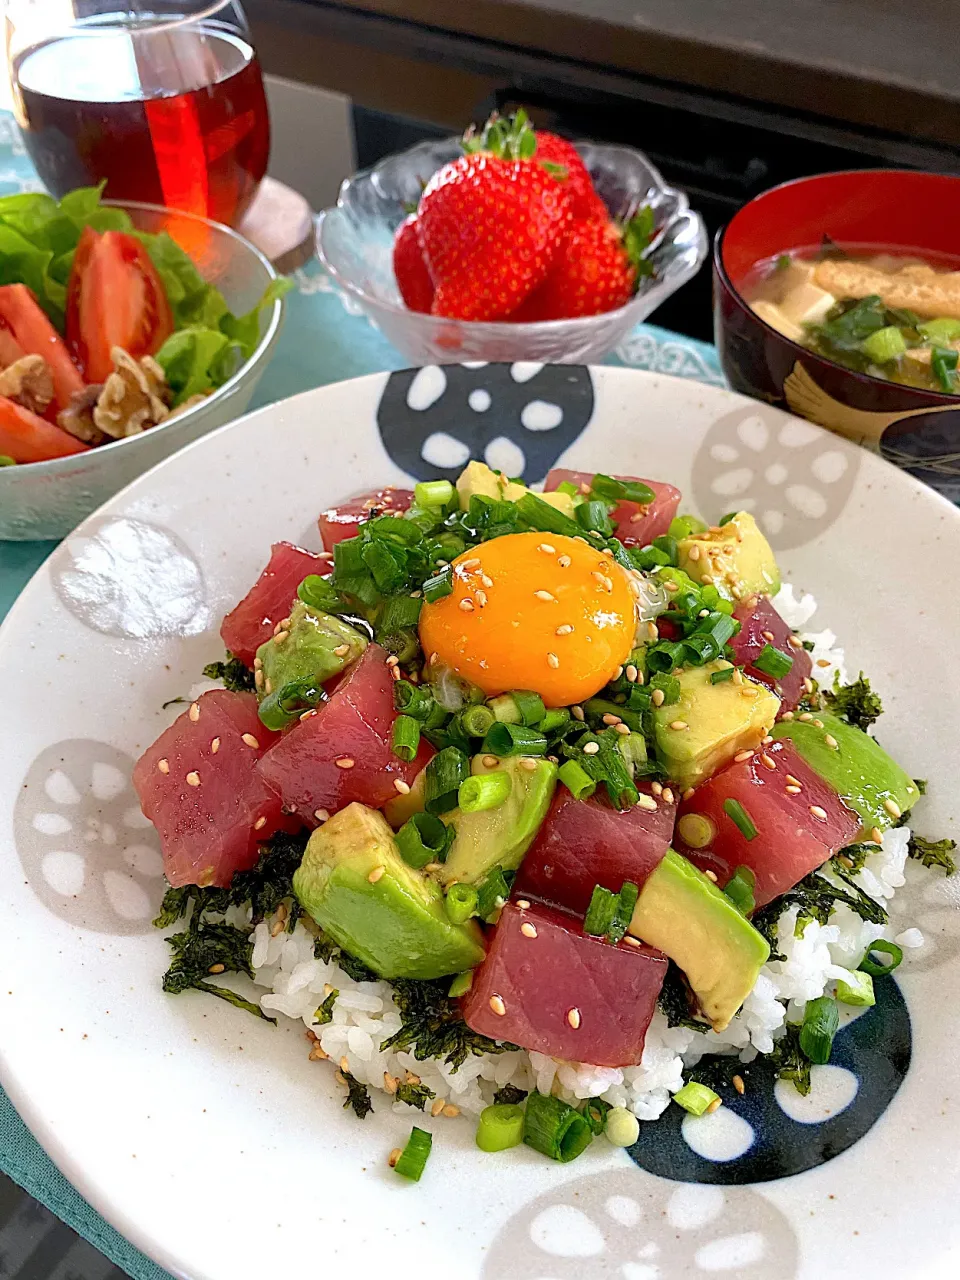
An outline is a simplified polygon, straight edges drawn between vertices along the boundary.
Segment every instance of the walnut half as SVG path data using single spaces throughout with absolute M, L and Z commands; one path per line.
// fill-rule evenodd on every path
M 52 372 L 46 360 L 41 355 L 25 355 L 0 372 L 0 395 L 14 401 L 34 413 L 43 415 L 53 399 L 54 391 Z
M 98 429 L 110 437 L 121 439 L 138 433 L 163 421 L 169 414 L 168 402 L 169 392 L 162 368 L 149 355 L 137 361 L 121 348 L 114 347 L 111 353 L 115 371 L 107 378 L 93 412 L 93 422 Z
M 108 438 L 94 423 L 93 412 L 103 390 L 103 384 L 94 384 L 84 387 L 82 391 L 74 393 L 68 406 L 58 414 L 57 422 L 60 427 L 76 438 L 92 446 L 104 444 Z

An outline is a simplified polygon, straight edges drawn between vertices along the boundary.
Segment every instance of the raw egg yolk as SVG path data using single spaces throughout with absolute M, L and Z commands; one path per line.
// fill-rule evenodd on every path
M 444 664 L 491 696 L 514 689 L 535 690 L 550 707 L 578 703 L 598 692 L 626 661 L 636 638 L 636 608 L 631 578 L 615 561 L 576 538 L 531 532 L 498 537 L 469 550 L 453 562 L 453 593 L 435 602 L 423 604 L 419 626 L 421 643 L 428 662 Z

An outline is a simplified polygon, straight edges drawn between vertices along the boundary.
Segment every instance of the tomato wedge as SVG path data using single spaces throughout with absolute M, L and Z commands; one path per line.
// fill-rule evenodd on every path
M 113 370 L 112 349 L 119 346 L 134 358 L 155 354 L 174 330 L 173 316 L 163 283 L 142 243 L 132 235 L 114 231 L 101 233 L 88 226 L 82 235 L 76 251 L 69 281 L 66 316 L 67 342 L 90 383 L 104 382 Z
M 37 301 L 32 291 L 25 285 L 18 283 L 0 287 L 0 363 L 4 368 L 14 363 L 25 355 L 40 355 L 47 361 L 53 377 L 54 395 L 51 417 L 68 406 L 74 394 L 83 390 L 84 381 L 64 342 Z
M 7 455 L 22 464 L 49 460 L 80 453 L 89 449 L 86 445 L 58 427 L 5 397 L 0 397 L 0 455 Z

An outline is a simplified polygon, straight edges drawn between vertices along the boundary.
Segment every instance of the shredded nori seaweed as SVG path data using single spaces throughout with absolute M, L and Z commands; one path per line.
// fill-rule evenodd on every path
M 909 841 L 908 850 L 909 856 L 919 861 L 926 867 L 931 868 L 936 867 L 942 869 L 946 875 L 953 875 L 957 869 L 957 864 L 953 854 L 957 847 L 957 842 L 949 837 L 936 841 L 931 841 L 912 833 Z
M 403 1024 L 400 1030 L 381 1044 L 381 1052 L 391 1049 L 411 1051 L 419 1062 L 429 1058 L 443 1058 L 456 1072 L 469 1056 L 487 1053 L 499 1054 L 518 1047 L 506 1042 L 498 1042 L 472 1031 L 463 1020 L 457 1002 L 448 998 L 449 979 L 429 980 L 396 979 L 392 983 L 395 1001 L 399 1008 Z
M 251 692 L 255 689 L 254 672 L 228 651 L 225 660 L 208 664 L 203 669 L 203 675 L 208 679 L 221 681 L 228 690 L 235 692 Z
M 792 1082 L 799 1093 L 805 1096 L 809 1094 L 811 1086 L 810 1073 L 811 1063 L 800 1046 L 801 1024 L 787 1023 L 784 1036 L 775 1042 L 774 1047 L 768 1058 L 778 1077 Z
M 396 1100 L 407 1104 L 424 1112 L 428 1100 L 436 1097 L 435 1092 L 421 1082 L 417 1084 L 402 1081 L 398 1086 L 396 1092 Z
M 840 685 L 839 673 L 835 673 L 832 691 L 823 690 L 823 697 L 827 710 L 854 726 L 865 732 L 873 725 L 883 712 L 881 700 L 872 690 L 869 681 L 861 671 L 857 679 L 846 685 Z
M 887 912 L 855 883 L 850 872 L 834 859 L 829 866 L 830 873 L 842 881 L 845 888 L 834 885 L 818 872 L 811 873 L 790 890 L 765 906 L 752 917 L 751 922 L 771 947 L 770 960 L 780 960 L 786 958 L 777 950 L 778 934 L 777 925 L 782 914 L 793 905 L 798 907 L 796 930 L 798 937 L 809 920 L 814 920 L 823 926 L 827 923 L 832 912 L 838 905 L 846 905 L 864 920 L 880 924 L 887 923 Z
M 352 1108 L 357 1118 L 363 1119 L 374 1110 L 367 1085 L 358 1081 L 350 1072 L 340 1069 L 340 1073 L 348 1091 L 348 1095 L 343 1104 L 344 1109 Z
M 526 1090 L 521 1089 L 511 1084 L 506 1084 L 494 1093 L 494 1104 L 503 1105 L 518 1105 L 522 1103 L 528 1095 Z
M 697 1006 L 684 974 L 675 963 L 671 961 L 658 999 L 658 1007 L 666 1018 L 670 1028 L 681 1026 L 704 1033 L 710 1029 L 709 1025 L 696 1019 L 694 1015 Z

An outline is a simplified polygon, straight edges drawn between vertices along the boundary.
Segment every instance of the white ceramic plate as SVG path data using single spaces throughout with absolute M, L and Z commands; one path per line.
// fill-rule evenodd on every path
M 375 376 L 318 390 L 255 414 L 171 457 L 87 520 L 38 573 L 0 630 L 4 692 L 0 739 L 0 854 L 5 889 L 0 904 L 0 1074 L 17 1108 L 69 1179 L 123 1234 L 173 1272 L 199 1280 L 239 1280 L 287 1271 L 367 1276 L 675 1279 L 713 1274 L 749 1280 L 810 1280 L 844 1276 L 930 1280 L 960 1271 L 960 1166 L 958 1162 L 960 929 L 954 885 L 916 867 L 896 900 L 897 918 L 921 925 L 930 941 L 898 974 L 908 1016 L 896 990 L 843 1051 L 860 1084 L 856 1101 L 827 1123 L 797 1124 L 759 1095 L 743 1101 L 756 1135 L 753 1163 L 677 1160 L 688 1183 L 654 1176 L 601 1141 L 569 1168 L 522 1149 L 494 1158 L 476 1151 L 470 1123 L 384 1114 L 359 1122 L 343 1110 L 330 1069 L 308 1061 L 302 1033 L 274 1029 L 205 996 L 165 997 L 158 988 L 167 948 L 148 923 L 161 894 L 156 839 L 139 817 L 128 777 L 133 760 L 177 712 L 160 704 L 189 690 L 204 663 L 219 656 L 218 620 L 258 574 L 272 541 L 287 537 L 317 547 L 315 517 L 323 505 L 366 488 L 461 466 L 470 453 L 533 482 L 553 463 L 668 478 L 685 490 L 686 504 L 712 520 L 734 505 L 752 507 L 769 533 L 787 577 L 819 597 L 818 625 L 833 627 L 885 698 L 882 736 L 908 769 L 932 782 L 916 821 L 929 835 L 958 834 L 957 765 L 960 514 L 932 492 L 864 451 L 753 401 L 693 383 L 622 370 L 491 366 Z M 385 1163 L 415 1118 L 438 1132 L 430 1165 L 420 1186 L 401 1184 Z M 651 1151 L 681 1150 L 676 1122 L 643 1130 Z M 808 1172 L 780 1178 L 782 1152 L 804 1147 Z

